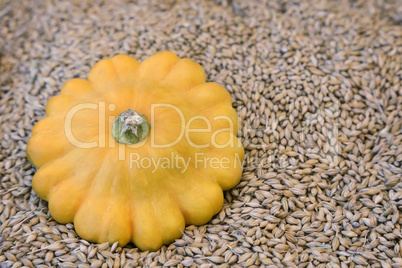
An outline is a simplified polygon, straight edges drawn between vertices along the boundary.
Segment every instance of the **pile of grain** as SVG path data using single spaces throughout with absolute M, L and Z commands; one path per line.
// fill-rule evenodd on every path
M 402 115 L 401 58 L 402 47 L 401 6 L 396 1 L 321 1 L 297 3 L 293 1 L 162 1 L 87 1 L 39 1 L 5 0 L 0 15 L 0 138 L 1 144 L 0 167 L 0 261 L 11 267 L 78 267 L 161 266 L 198 267 L 227 266 L 250 267 L 263 265 L 276 267 L 402 267 L 401 215 L 402 197 L 402 143 L 401 121 Z M 231 93 L 234 104 L 242 120 L 240 136 L 246 148 L 246 160 L 243 178 L 237 187 L 225 193 L 224 209 L 203 227 L 188 226 L 182 238 L 156 252 L 141 252 L 133 246 L 121 248 L 116 245 L 92 244 L 77 237 L 71 224 L 58 224 L 49 215 L 46 203 L 38 198 L 31 189 L 31 180 L 35 170 L 26 158 L 25 149 L 33 124 L 44 117 L 44 107 L 50 96 L 57 94 L 65 81 L 75 77 L 85 78 L 91 67 L 97 60 L 120 53 L 129 54 L 141 60 L 161 50 L 170 50 L 182 57 L 191 57 L 205 68 L 209 80 L 223 84 Z

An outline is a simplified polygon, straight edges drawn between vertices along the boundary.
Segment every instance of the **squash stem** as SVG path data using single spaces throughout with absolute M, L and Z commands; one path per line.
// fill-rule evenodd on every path
M 131 109 L 129 109 L 119 115 L 115 120 L 113 124 L 112 132 L 112 136 L 114 137 L 117 142 L 128 145 L 134 144 L 140 142 L 146 138 L 149 134 L 150 126 L 144 115 L 138 113 Z

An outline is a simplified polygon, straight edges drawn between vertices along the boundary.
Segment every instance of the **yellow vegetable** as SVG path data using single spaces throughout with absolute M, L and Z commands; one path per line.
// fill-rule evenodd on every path
M 51 215 L 57 222 L 64 223 L 73 222 L 78 235 L 90 241 L 100 243 L 118 241 L 121 247 L 131 241 L 142 250 L 155 250 L 181 236 L 186 224 L 202 225 L 208 222 L 214 214 L 219 212 L 223 204 L 223 190 L 229 189 L 238 183 L 241 176 L 244 151 L 240 142 L 236 137 L 238 126 L 237 114 L 232 107 L 230 94 L 219 84 L 205 82 L 205 73 L 200 65 L 188 59 L 180 59 L 172 52 L 160 52 L 139 63 L 129 56 L 121 55 L 99 61 L 91 71 L 87 80 L 73 79 L 65 83 L 60 94 L 51 98 L 46 107 L 47 116 L 34 126 L 27 148 L 27 154 L 30 161 L 39 168 L 33 178 L 32 186 L 37 195 L 48 202 Z

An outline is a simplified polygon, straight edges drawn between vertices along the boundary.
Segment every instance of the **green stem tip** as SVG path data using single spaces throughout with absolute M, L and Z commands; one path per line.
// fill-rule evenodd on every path
M 113 123 L 112 134 L 116 141 L 123 144 L 129 145 L 137 143 L 143 140 L 149 135 L 150 125 L 147 121 L 144 115 L 138 113 L 131 109 L 128 109 L 117 117 Z

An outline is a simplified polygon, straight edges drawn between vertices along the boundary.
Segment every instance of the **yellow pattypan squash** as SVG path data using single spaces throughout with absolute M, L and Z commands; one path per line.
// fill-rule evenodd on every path
M 48 202 L 50 213 L 55 220 L 61 223 L 73 222 L 78 235 L 89 241 L 100 243 L 107 241 L 113 243 L 117 241 L 121 247 L 131 241 L 142 250 L 155 250 L 179 237 L 186 224 L 202 225 L 208 222 L 214 214 L 219 212 L 223 204 L 223 191 L 233 187 L 240 181 L 244 149 L 237 137 L 238 121 L 236 111 L 232 108 L 230 95 L 221 85 L 205 82 L 205 73 L 201 66 L 189 59 L 180 59 L 172 52 L 159 52 L 140 63 L 131 57 L 122 55 L 99 61 L 92 69 L 87 79 L 73 79 L 65 83 L 60 94 L 51 98 L 46 105 L 46 117 L 34 126 L 27 148 L 28 159 L 39 168 L 33 178 L 32 186 L 37 195 Z

